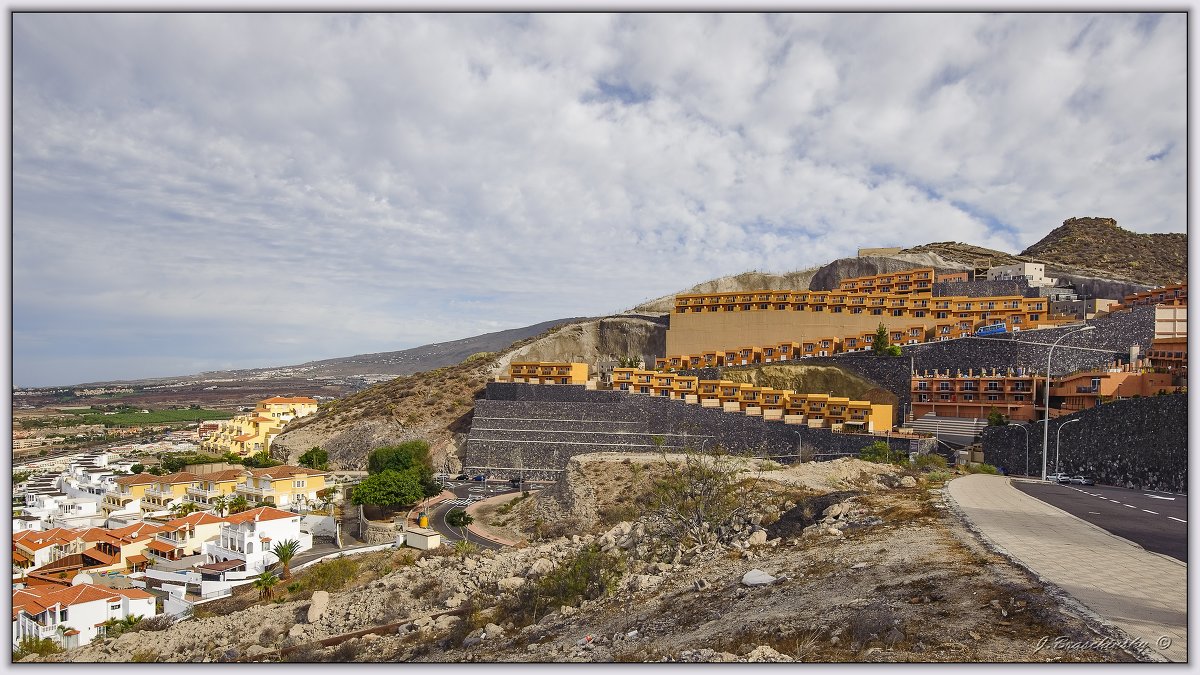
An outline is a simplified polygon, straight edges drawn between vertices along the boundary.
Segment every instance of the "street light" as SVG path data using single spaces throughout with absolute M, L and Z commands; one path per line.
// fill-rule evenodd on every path
M 1064 427 L 1069 424 L 1081 421 L 1080 418 L 1075 418 L 1067 421 L 1060 424 L 1056 432 L 1056 460 L 1055 465 L 1056 473 L 1061 472 L 1059 461 L 1059 451 L 1061 435 L 1061 432 Z
M 1048 351 L 1044 401 L 1044 424 L 1042 463 L 1042 479 L 1044 482 L 1047 478 L 1047 461 L 1048 435 L 1050 375 L 1051 359 L 1054 347 L 1060 342 L 1068 336 L 1081 332 L 1094 329 L 1095 325 L 1088 325 L 1078 330 L 1066 333 L 1053 343 Z
M 1013 423 L 1009 423 L 1007 426 L 1020 428 L 1025 432 L 1026 438 L 1026 455 L 1025 476 L 1029 476 L 1029 455 L 1030 451 L 1029 444 L 1030 439 L 1029 436 L 1029 431 L 1026 425 Z

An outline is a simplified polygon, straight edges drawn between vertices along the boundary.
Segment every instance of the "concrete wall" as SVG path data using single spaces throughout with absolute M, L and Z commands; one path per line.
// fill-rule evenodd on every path
M 1087 474 L 1100 484 L 1187 493 L 1187 399 L 1185 393 L 1117 401 L 1065 417 L 1050 420 L 1048 474 L 1055 471 L 1056 434 L 1060 425 L 1068 420 L 1080 419 L 1063 429 L 1058 453 L 1061 470 L 1072 475 Z M 1026 457 L 1026 434 L 1018 427 L 990 427 L 984 430 L 982 440 L 985 462 L 1003 467 L 1011 474 L 1024 473 Z M 1042 423 L 1029 425 L 1029 465 L 1032 474 L 1041 476 Z

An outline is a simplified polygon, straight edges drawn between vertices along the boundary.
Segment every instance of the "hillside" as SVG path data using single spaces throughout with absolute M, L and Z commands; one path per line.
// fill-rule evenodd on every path
M 1183 233 L 1139 234 L 1119 227 L 1116 220 L 1111 218 L 1082 217 L 1068 219 L 1042 239 L 1025 250 L 1021 254 L 1065 266 L 1104 270 L 1107 274 L 1155 285 L 1165 285 L 1187 280 L 1187 235 Z
M 630 310 L 634 312 L 659 313 L 669 313 L 674 307 L 675 295 L 686 294 L 734 292 L 748 290 L 799 290 L 808 289 L 812 276 L 821 268 L 815 267 L 808 269 L 779 274 L 755 271 L 717 278 L 697 284 L 687 289 L 642 303 Z
M 712 516 L 719 525 L 699 544 L 673 530 L 667 517 L 677 506 L 654 497 L 673 470 L 660 454 L 626 454 L 575 457 L 564 482 L 494 514 L 529 535 L 529 545 L 483 552 L 388 550 L 321 563 L 275 589 L 276 600 L 261 600 L 252 586 L 198 609 L 196 617 L 158 631 L 129 632 L 70 652 L 25 660 L 69 662 L 509 662 L 932 662 L 1137 661 L 1122 649 L 1060 650 L 1040 648 L 1045 635 L 1081 643 L 1117 635 L 1005 557 L 985 548 L 949 510 L 941 493 L 941 476 L 849 459 L 781 467 L 743 464 L 733 477 L 739 510 L 728 516 Z M 565 537 L 559 524 L 539 518 L 544 506 L 573 528 Z

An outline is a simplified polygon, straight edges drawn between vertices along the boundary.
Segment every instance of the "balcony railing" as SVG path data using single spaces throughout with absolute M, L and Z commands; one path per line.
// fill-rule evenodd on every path
M 247 485 L 238 485 L 235 491 L 246 493 L 252 495 L 260 495 L 264 496 L 271 495 L 275 494 L 274 488 L 269 487 L 264 488 Z
M 1076 393 L 1098 393 L 1099 387 L 1091 386 L 1076 386 Z
M 195 487 L 188 487 L 186 491 L 187 494 L 205 498 L 211 498 L 219 496 L 221 494 L 220 490 L 215 489 L 211 490 Z

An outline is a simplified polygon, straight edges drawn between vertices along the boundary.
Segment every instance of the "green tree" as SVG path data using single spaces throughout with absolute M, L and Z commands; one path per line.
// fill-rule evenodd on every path
M 140 474 L 144 472 L 146 467 L 142 464 L 138 463 L 131 466 L 130 469 L 131 473 L 136 474 Z
M 472 523 L 474 519 L 471 515 L 467 514 L 465 510 L 457 509 L 450 511 L 446 517 L 446 523 L 453 527 L 464 527 Z
M 887 329 L 883 322 L 879 322 L 872 344 L 872 350 L 874 354 L 881 356 L 886 354 L 888 346 L 890 346 L 890 342 Z
M 355 504 L 370 504 L 393 507 L 397 507 L 413 505 L 427 496 L 417 475 L 413 471 L 403 472 L 389 469 L 380 473 L 371 475 L 353 488 L 352 498 Z
M 300 550 L 300 543 L 294 539 L 287 539 L 275 545 L 272 549 L 272 553 L 277 557 L 282 569 L 282 580 L 290 579 L 291 575 L 289 566 L 290 562 Z
M 25 481 L 32 475 L 32 471 L 18 471 L 13 473 L 13 477 L 12 482 L 14 486 Z
M 389 470 L 412 475 L 421 486 L 423 497 L 435 496 L 442 491 L 441 485 L 433 477 L 433 471 L 428 442 L 421 440 L 414 440 L 397 445 L 378 448 L 368 455 L 368 473 L 375 475 Z
M 160 466 L 153 466 L 148 469 L 147 473 L 154 475 L 159 476 L 165 475 L 167 472 Z
M 273 598 L 274 586 L 278 583 L 279 579 L 270 572 L 264 571 L 257 577 L 253 583 L 253 587 L 259 590 L 259 594 L 260 600 L 269 600 Z
M 886 348 L 886 355 L 890 357 L 898 357 L 902 355 L 902 351 L 900 345 L 891 345 Z
M 228 508 L 231 500 L 225 495 L 220 495 L 212 500 L 211 505 L 217 512 L 217 516 L 224 516 L 226 511 Z
M 888 443 L 883 441 L 877 441 L 860 449 L 860 459 L 867 461 L 879 463 L 887 463 L 897 461 L 903 458 L 904 454 L 900 451 L 893 451 Z
M 686 547 L 696 544 L 727 543 L 732 540 L 736 527 L 744 524 L 748 515 L 750 488 L 740 484 L 736 462 L 729 455 L 720 453 L 700 454 L 689 452 L 684 454 L 682 462 L 668 462 L 669 476 L 654 483 L 651 493 L 650 527 L 658 537 Z
M 172 506 L 169 510 L 173 517 L 178 518 L 182 517 L 199 510 L 199 506 L 196 503 L 188 501 L 183 501 Z
M 1001 413 L 997 409 L 993 407 L 990 411 L 987 418 L 987 426 L 1004 426 L 1008 423 L 1008 419 Z
M 312 448 L 299 457 L 299 465 L 310 468 L 320 470 L 324 470 L 328 468 L 328 453 L 317 445 Z
M 248 500 L 242 495 L 236 495 L 228 502 L 229 512 L 230 514 L 234 514 L 246 511 L 250 506 Z
M 641 356 L 637 355 L 633 355 L 629 356 L 617 357 L 617 367 L 626 368 L 641 368 L 643 363 Z

